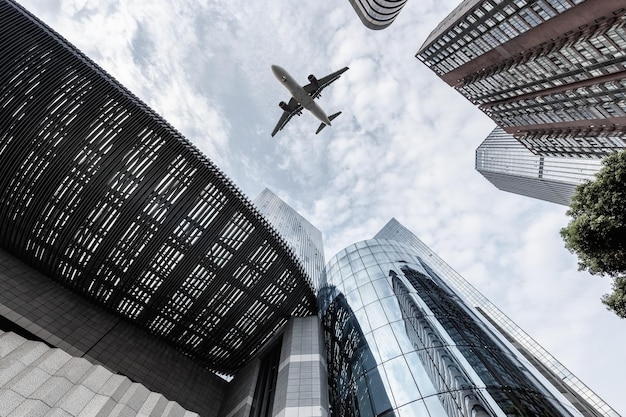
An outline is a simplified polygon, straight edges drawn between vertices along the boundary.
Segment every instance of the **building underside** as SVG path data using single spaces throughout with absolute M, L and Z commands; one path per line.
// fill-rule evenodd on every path
M 44 277 L 59 285 L 38 297 L 14 298 L 37 317 L 16 313 L 21 306 L 2 304 L 4 311 L 53 347 L 63 343 L 70 353 L 95 357 L 94 346 L 118 332 L 138 332 L 156 341 L 207 372 L 232 375 L 244 368 L 266 343 L 282 331 L 290 318 L 317 314 L 312 280 L 287 244 L 236 186 L 206 157 L 168 123 L 72 45 L 12 0 L 0 1 L 0 233 L 0 247 L 5 258 L 29 270 L 22 275 Z M 84 302 L 98 312 L 85 322 L 78 311 L 74 314 L 81 324 L 70 331 L 71 322 L 50 310 L 52 305 L 66 310 Z M 45 297 L 62 292 L 66 296 L 64 304 Z M 16 276 L 9 267 L 4 278 L 15 281 Z M 33 284 L 35 292 L 44 284 Z

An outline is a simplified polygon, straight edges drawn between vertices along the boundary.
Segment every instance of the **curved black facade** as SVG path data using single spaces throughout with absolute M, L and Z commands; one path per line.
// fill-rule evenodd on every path
M 306 316 L 317 312 L 312 284 L 291 250 L 226 176 L 164 120 L 69 43 L 15 3 L 5 0 L 0 5 L 0 246 L 54 280 L 160 336 L 211 369 L 231 375 L 292 316 Z

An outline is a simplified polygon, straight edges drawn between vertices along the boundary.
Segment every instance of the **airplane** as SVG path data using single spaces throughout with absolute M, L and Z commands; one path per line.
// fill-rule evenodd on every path
M 341 111 L 327 117 L 323 110 L 314 100 L 321 97 L 321 91 L 337 79 L 350 68 L 346 67 L 318 80 L 313 74 L 308 76 L 309 84 L 302 86 L 284 69 L 277 65 L 272 65 L 271 68 L 275 76 L 285 87 L 290 92 L 292 96 L 288 103 L 281 101 L 279 105 L 283 112 L 276 126 L 271 134 L 272 137 L 287 124 L 294 115 L 301 115 L 303 108 L 308 110 L 318 119 L 322 122 L 315 133 L 318 134 L 326 125 L 330 126 L 332 120 L 341 114 Z

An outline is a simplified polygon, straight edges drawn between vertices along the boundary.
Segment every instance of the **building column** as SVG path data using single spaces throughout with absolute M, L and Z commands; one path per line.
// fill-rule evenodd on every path
M 292 318 L 286 327 L 284 334 L 276 386 L 276 391 L 273 410 L 273 415 L 277 417 L 328 417 L 328 387 L 326 365 L 322 336 L 318 316 L 310 316 L 305 318 Z

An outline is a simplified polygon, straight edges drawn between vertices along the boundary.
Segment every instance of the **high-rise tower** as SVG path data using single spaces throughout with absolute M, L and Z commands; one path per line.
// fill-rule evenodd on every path
M 510 134 L 499 128 L 495 128 L 476 150 L 476 170 L 500 190 L 506 191 L 568 206 L 577 186 L 586 180 L 593 180 L 595 174 L 602 168 L 601 159 L 555 157 L 536 155 L 525 147 Z
M 505 415 L 552 416 L 619 416 L 615 412 L 445 263 L 400 223 L 393 219 L 373 239 L 354 244 L 341 251 L 329 261 L 320 285 L 318 301 L 326 343 L 331 407 L 341 416 L 374 415 L 498 416 Z
M 512 134 L 534 153 L 545 156 L 600 157 L 625 147 L 626 115 L 626 26 L 624 2 L 620 0 L 465 0 L 432 32 L 417 53 L 417 57 L 447 83 L 480 108 L 508 133 Z
M 391 25 L 405 4 L 407 0 L 349 0 L 352 6 L 364 25 L 371 29 L 378 30 L 383 29 Z
M 477 152 L 476 167 L 489 180 L 501 189 L 567 205 L 573 192 L 571 184 L 581 177 L 579 168 L 585 164 L 579 158 L 599 158 L 626 148 L 626 10 L 622 0 L 465 0 L 435 28 L 417 52 L 417 57 L 442 79 L 491 117 L 502 130 L 520 142 L 530 153 L 514 150 L 511 142 L 507 140 L 506 158 L 501 147 L 486 160 L 483 152 L 495 146 L 492 133 Z M 529 170 L 529 164 L 544 164 L 548 161 L 530 156 L 564 158 L 551 160 L 552 165 L 561 167 L 559 177 L 548 180 L 538 169 L 533 182 L 528 175 L 513 175 L 501 171 L 514 155 L 521 159 L 513 164 L 515 168 Z M 582 176 L 587 177 L 588 168 L 584 166 Z
M 321 232 L 306 219 L 274 193 L 266 188 L 252 201 L 260 212 L 286 241 L 289 246 L 303 265 L 303 267 L 307 274 L 312 279 L 314 288 L 317 288 L 317 282 L 324 267 L 324 254 L 322 236 Z

